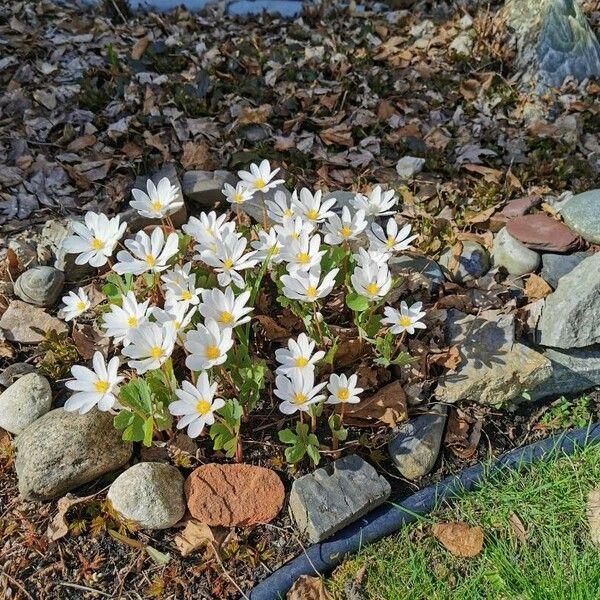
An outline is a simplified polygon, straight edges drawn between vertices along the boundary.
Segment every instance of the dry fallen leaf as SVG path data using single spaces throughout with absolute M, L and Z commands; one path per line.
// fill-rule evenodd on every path
M 373 396 L 364 400 L 358 404 L 347 406 L 345 413 L 345 422 L 357 426 L 378 426 L 384 424 L 393 427 L 399 423 L 404 421 L 408 418 L 405 393 L 399 381 L 395 380 L 377 391 Z
M 195 519 L 190 519 L 186 524 L 184 530 L 175 536 L 174 542 L 182 556 L 187 556 L 196 551 L 204 547 L 210 545 L 217 553 L 228 533 L 228 529 L 217 527 L 211 527 Z
M 535 274 L 531 274 L 528 278 L 525 287 L 525 292 L 531 302 L 537 300 L 547 297 L 553 291 L 550 285 L 541 277 Z
M 436 353 L 432 353 L 428 355 L 428 361 L 431 366 L 433 364 L 442 366 L 450 371 L 455 371 L 462 361 L 459 348 L 458 346 L 452 346 L 446 350 Z
M 266 338 L 271 341 L 276 341 L 287 340 L 290 336 L 290 331 L 284 327 L 283 327 L 273 318 L 267 315 L 256 315 L 252 318 L 259 321 L 263 328 Z
M 354 143 L 350 129 L 345 125 L 342 124 L 326 129 L 320 132 L 319 136 L 326 145 L 335 144 L 351 147 Z
M 96 351 L 99 351 L 106 357 L 108 353 L 109 339 L 98 330 L 90 325 L 78 324 L 72 329 L 72 337 L 79 354 L 86 360 L 92 359 Z
M 510 525 L 518 540 L 522 543 L 526 543 L 528 537 L 528 533 L 524 525 L 516 513 L 511 512 L 508 519 Z
M 299 577 L 289 591 L 286 597 L 287 600 L 330 600 L 330 597 L 326 590 L 323 580 L 321 578 L 304 575 Z
M 483 545 L 484 537 L 484 533 L 482 528 L 478 526 L 471 527 L 468 523 L 461 522 L 455 523 L 439 523 L 434 525 L 432 529 L 432 533 L 445 548 L 455 556 L 464 557 L 475 557 L 481 552 Z
M 591 541 L 596 545 L 600 545 L 600 487 L 597 487 L 590 492 L 587 499 L 586 511 L 590 532 Z
M 214 165 L 210 153 L 210 149 L 207 143 L 201 142 L 202 143 L 187 142 L 183 147 L 183 153 L 180 161 L 183 167 L 187 170 L 193 169 L 210 170 Z
M 480 440 L 483 422 L 482 417 L 470 417 L 460 409 L 453 409 L 450 413 L 445 439 L 445 443 L 458 458 L 465 459 L 471 458 L 475 453 Z
M 136 41 L 132 49 L 131 53 L 131 57 L 135 60 L 141 59 L 147 48 L 151 40 L 147 37 L 143 37 Z
M 257 108 L 247 107 L 243 107 L 237 122 L 239 125 L 256 124 L 262 124 L 267 122 L 272 112 L 272 106 L 269 104 L 263 104 Z
M 67 535 L 69 530 L 68 524 L 66 520 L 66 516 L 68 512 L 73 506 L 86 502 L 95 496 L 95 494 L 83 497 L 77 497 L 70 493 L 59 499 L 57 503 L 57 513 L 48 525 L 46 535 L 50 541 L 55 541 Z

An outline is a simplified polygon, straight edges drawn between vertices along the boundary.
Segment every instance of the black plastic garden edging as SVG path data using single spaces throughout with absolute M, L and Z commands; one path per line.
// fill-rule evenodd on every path
M 339 532 L 331 538 L 308 548 L 304 553 L 281 567 L 258 585 L 248 595 L 249 600 L 276 600 L 284 597 L 296 580 L 303 575 L 321 575 L 329 572 L 349 554 L 356 552 L 363 546 L 376 541 L 399 530 L 403 526 L 432 511 L 440 501 L 459 496 L 462 492 L 473 490 L 485 477 L 538 462 L 553 451 L 569 455 L 579 448 L 600 442 L 600 423 L 595 423 L 586 428 L 564 433 L 509 452 L 489 464 L 479 464 L 466 469 L 459 474 L 447 477 L 438 483 L 423 489 L 398 504 L 386 503 Z

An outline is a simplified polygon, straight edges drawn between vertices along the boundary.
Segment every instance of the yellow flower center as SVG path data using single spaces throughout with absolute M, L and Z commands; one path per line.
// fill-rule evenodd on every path
M 224 268 L 229 269 L 231 269 L 233 266 L 234 265 L 233 260 L 228 258 L 223 261 Z
M 242 203 L 244 200 L 242 194 L 238 193 L 235 193 L 232 198 L 235 203 Z
M 225 311 L 221 313 L 220 321 L 225 324 L 229 324 L 232 323 L 234 319 L 234 315 L 227 311 Z
M 96 392 L 104 394 L 108 391 L 110 387 L 110 383 L 108 381 L 104 380 L 97 380 L 94 385 Z
M 94 250 L 99 250 L 103 248 L 104 248 L 104 241 L 98 238 L 94 238 L 91 245 Z
M 301 264 L 307 264 L 309 263 L 311 259 L 309 254 L 305 252 L 302 252 L 297 255 L 297 262 Z
M 292 233 L 291 233 L 290 237 L 295 240 L 299 239 L 300 235 L 298 232 L 294 232 Z
M 159 346 L 153 346 L 150 351 L 150 356 L 155 359 L 159 359 L 163 357 L 165 354 L 164 350 Z
M 380 288 L 377 284 L 373 283 L 370 283 L 370 284 L 366 286 L 366 291 L 371 295 L 377 295 L 379 292 Z
M 213 360 L 218 358 L 221 356 L 221 352 L 219 347 L 214 345 L 212 346 L 208 346 L 206 350 L 206 355 L 208 359 Z
M 305 403 L 307 399 L 306 395 L 302 393 L 296 393 L 293 398 L 293 402 L 297 405 L 301 405 Z
M 83 301 L 79 301 L 76 306 L 77 310 L 80 311 L 85 311 L 87 307 L 86 303 Z
M 150 254 L 146 256 L 146 261 L 149 266 L 152 267 L 156 264 L 156 259 L 152 254 L 151 256 Z
M 284 216 L 287 217 L 292 217 L 294 214 L 294 212 L 292 208 L 286 208 L 283 213 Z
M 183 292 L 182 297 L 183 300 L 188 301 L 192 299 L 192 295 L 191 292 L 186 290 L 186 291 Z
M 307 218 L 311 220 L 316 220 L 319 216 L 319 211 L 315 209 L 310 209 L 306 214 Z
M 350 395 L 349 389 L 347 388 L 342 388 L 338 390 L 338 396 L 339 400 L 343 401 L 347 401 Z
M 177 331 L 178 330 L 181 328 L 181 322 L 179 321 L 174 321 L 174 327 Z
M 352 233 L 352 229 L 350 227 L 346 226 L 344 226 L 341 230 L 341 236 L 345 238 L 349 237 Z
M 212 227 L 208 227 L 206 230 L 207 232 L 210 236 L 214 236 L 214 229 Z
M 318 294 L 317 288 L 313 286 L 309 286 L 306 290 L 306 296 L 309 298 L 316 298 Z
M 400 317 L 399 322 L 402 327 L 408 327 L 412 324 L 412 320 L 409 316 L 405 315 L 404 315 Z
M 137 327 L 138 323 L 138 319 L 136 317 L 132 316 L 130 317 L 129 317 L 127 322 L 129 327 L 132 328 L 133 328 Z
M 394 246 L 396 242 L 395 238 L 389 237 L 386 242 L 388 247 L 390 247 L 390 248 Z
M 212 404 L 205 400 L 201 400 L 199 401 L 198 401 L 195 408 L 198 413 L 203 416 L 208 414 L 211 410 L 212 406 L 210 405 Z
M 153 202 L 152 205 L 152 210 L 155 212 L 160 212 L 163 206 L 159 199 L 158 201 Z
M 304 357 L 300 357 L 295 359 L 294 363 L 296 367 L 302 368 L 308 365 L 309 363 L 308 359 Z
M 266 185 L 265 179 L 259 178 L 255 181 L 255 187 L 260 190 L 263 189 Z

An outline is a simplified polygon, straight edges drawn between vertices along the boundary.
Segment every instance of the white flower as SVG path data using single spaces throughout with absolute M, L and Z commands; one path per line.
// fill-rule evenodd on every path
M 144 231 L 139 231 L 133 240 L 125 240 L 125 245 L 129 251 L 122 250 L 117 253 L 117 262 L 112 269 L 119 274 L 130 273 L 139 275 L 147 271 L 160 272 L 168 268 L 167 261 L 178 253 L 178 237 L 176 233 L 169 234 L 165 242 L 163 229 L 157 226 L 149 237 Z
M 342 218 L 332 212 L 323 227 L 326 232 L 324 239 L 325 243 L 332 245 L 337 245 L 347 241 L 356 239 L 366 228 L 368 224 L 365 218 L 365 214 L 363 210 L 359 210 L 353 215 L 351 215 L 349 208 L 345 205 L 342 210 Z
M 126 347 L 131 341 L 130 335 L 133 331 L 148 322 L 148 311 L 149 299 L 139 304 L 133 291 L 129 291 L 122 299 L 122 308 L 115 304 L 110 305 L 110 312 L 103 315 L 104 325 L 107 335 L 112 338 L 115 344 L 122 342 Z
M 406 224 L 398 231 L 398 225 L 394 218 L 390 218 L 387 223 L 385 232 L 379 224 L 375 223 L 371 223 L 371 229 L 367 231 L 367 235 L 370 241 L 370 248 L 378 252 L 399 252 L 408 249 L 412 241 L 418 237 L 417 235 L 410 236 L 411 228 L 411 224 Z
M 67 296 L 62 297 L 62 300 L 65 305 L 63 309 L 63 313 L 65 321 L 69 321 L 79 316 L 85 312 L 90 308 L 91 303 L 84 289 L 79 287 L 77 293 L 70 291 Z
M 189 262 L 182 267 L 176 264 L 172 269 L 166 271 L 161 277 L 164 286 L 166 303 L 183 302 L 194 305 L 198 304 L 199 300 L 199 295 L 202 289 L 196 287 L 195 283 L 196 279 L 196 274 L 191 272 L 192 264 Z
M 354 197 L 353 206 L 358 210 L 364 210 L 366 218 L 373 218 L 379 216 L 384 216 L 393 214 L 394 208 L 398 201 L 396 196 L 394 190 L 383 191 L 381 186 L 376 186 L 368 195 L 358 194 Z
M 315 364 L 325 356 L 325 352 L 319 351 L 313 353 L 316 343 L 308 337 L 305 333 L 301 333 L 296 340 L 290 338 L 288 341 L 288 347 L 275 350 L 275 358 L 281 364 L 275 372 L 287 375 L 314 370 Z
M 230 328 L 221 329 L 216 321 L 209 320 L 204 324 L 198 324 L 196 330 L 192 330 L 187 333 L 186 340 L 184 344 L 185 349 L 190 353 L 187 357 L 185 363 L 188 368 L 193 371 L 201 371 L 221 364 L 225 362 L 227 358 L 227 353 L 233 344 L 232 331 Z
M 357 293 L 371 300 L 378 300 L 382 298 L 387 294 L 391 287 L 392 279 L 387 264 L 380 265 L 372 261 L 371 263 L 356 267 L 351 277 L 351 282 L 353 287 Z
M 226 221 L 228 215 L 224 214 L 217 216 L 216 212 L 212 211 L 209 213 L 201 212 L 198 218 L 194 217 L 190 217 L 188 223 L 182 226 L 183 231 L 194 239 L 197 243 L 194 249 L 199 253 L 206 249 L 215 250 L 216 240 L 224 238 L 235 231 L 235 223 Z M 193 258 L 199 258 L 199 255 Z
M 326 274 L 320 284 L 321 270 L 318 265 L 307 272 L 299 271 L 293 276 L 286 274 L 281 277 L 281 281 L 283 285 L 283 292 L 284 296 L 290 299 L 308 302 L 313 302 L 330 294 L 335 284 L 335 279 L 339 271 L 337 268 L 332 270 Z
M 303 217 L 304 219 L 313 223 L 319 223 L 330 217 L 334 213 L 330 210 L 335 204 L 337 199 L 333 198 L 322 202 L 322 192 L 319 190 L 312 194 L 308 188 L 302 188 L 298 197 L 293 195 L 292 200 L 294 208 L 294 212 Z
M 156 323 L 146 323 L 136 329 L 132 330 L 129 335 L 131 343 L 122 350 L 123 355 L 131 359 L 127 364 L 132 368 L 136 370 L 141 375 L 147 371 L 157 369 L 169 358 L 173 351 L 176 337 L 176 330 L 170 325 L 162 326 Z
M 383 251 L 375 250 L 370 247 L 368 251 L 363 248 L 359 248 L 357 253 L 353 257 L 359 267 L 386 266 L 391 257 L 390 253 Z
M 206 425 L 211 426 L 215 421 L 214 412 L 225 406 L 225 401 L 220 398 L 214 398 L 217 388 L 217 383 L 210 383 L 207 373 L 203 371 L 199 375 L 195 386 L 187 381 L 183 381 L 181 389 L 176 389 L 175 393 L 179 399 L 169 405 L 169 410 L 172 415 L 182 417 L 177 424 L 177 430 L 187 427 L 187 435 L 192 438 L 198 437 Z
M 109 220 L 106 215 L 89 212 L 85 215 L 85 224 L 77 222 L 72 222 L 73 235 L 67 237 L 63 243 L 63 249 L 68 253 L 79 253 L 75 260 L 76 264 L 81 265 L 89 263 L 92 267 L 100 267 L 106 264 L 113 252 L 116 245 L 125 232 L 127 223 L 120 223 L 119 215 Z
M 177 211 L 183 206 L 183 200 L 176 185 L 172 185 L 168 177 L 163 177 L 156 187 L 151 179 L 147 179 L 147 193 L 139 189 L 133 188 L 132 193 L 134 200 L 130 201 L 130 206 L 135 209 L 144 217 L 149 218 L 160 219 Z
M 294 208 L 294 199 L 297 195 L 295 190 L 293 193 L 289 201 L 286 195 L 283 191 L 279 190 L 274 193 L 274 199 L 268 199 L 265 201 L 267 208 L 268 217 L 273 221 L 279 223 L 283 223 L 284 219 L 295 217 Z
M 382 320 L 382 324 L 386 325 L 390 325 L 390 332 L 394 334 L 400 334 L 406 331 L 410 334 L 414 334 L 415 329 L 425 329 L 426 325 L 420 321 L 427 314 L 422 310 L 422 302 L 417 302 L 409 307 L 405 301 L 401 301 L 400 311 L 391 307 L 387 306 L 384 309 L 385 316 Z
M 275 229 L 271 228 L 268 232 L 262 229 L 258 233 L 259 239 L 251 242 L 251 246 L 256 251 L 254 258 L 260 263 L 264 262 L 268 257 L 273 263 L 279 263 L 282 261 L 280 253 L 282 245 Z
M 279 405 L 279 410 L 284 414 L 289 415 L 299 411 L 307 412 L 311 406 L 323 400 L 326 396 L 318 393 L 326 384 L 326 382 L 314 386 L 314 373 L 312 369 L 303 373 L 296 372 L 292 372 L 289 377 L 282 375 L 277 375 L 276 380 L 276 387 L 272 392 L 283 401 Z
M 157 307 L 151 308 L 151 313 L 159 324 L 163 326 L 170 326 L 175 329 L 177 336 L 177 341 L 182 345 L 185 340 L 185 330 L 190 323 L 192 318 L 197 310 L 197 306 L 191 306 L 186 301 L 180 302 L 166 303 L 165 308 L 161 309 Z
M 359 395 L 364 389 L 356 386 L 358 378 L 356 374 L 351 375 L 349 378 L 343 374 L 342 375 L 332 374 L 330 377 L 327 387 L 330 393 L 326 403 L 331 404 L 346 403 L 355 404 L 360 402 Z
M 101 352 L 95 351 L 92 361 L 93 369 L 78 365 L 72 366 L 71 373 L 75 379 L 67 382 L 66 387 L 77 392 L 67 399 L 64 406 L 65 411 L 77 411 L 81 414 L 85 414 L 95 406 L 101 411 L 108 411 L 117 403 L 118 389 L 118 384 L 124 378 L 117 375 L 119 363 L 118 357 L 114 357 L 106 364 Z
M 252 163 L 250 166 L 250 171 L 238 171 L 237 175 L 242 181 L 243 185 L 253 191 L 258 191 L 265 192 L 283 183 L 283 179 L 274 180 L 275 175 L 279 172 L 279 168 L 271 170 L 269 161 L 265 159 L 258 165 Z
M 289 238 L 287 244 L 283 245 L 281 253 L 282 260 L 287 263 L 287 269 L 292 276 L 299 271 L 307 271 L 316 266 L 320 265 L 320 261 L 325 251 L 319 251 L 321 240 L 319 233 L 311 237 L 306 233 L 302 233 L 298 239 L 293 239 Z
M 287 217 L 283 219 L 282 223 L 274 226 L 275 231 L 279 240 L 280 245 L 286 246 L 293 240 L 297 240 L 304 234 L 309 235 L 314 231 L 315 227 L 313 223 L 306 221 L 299 216 Z
M 204 316 L 205 320 L 211 320 L 217 323 L 220 328 L 234 328 L 251 320 L 248 314 L 254 309 L 246 305 L 250 297 L 250 291 L 244 291 L 236 298 L 232 288 L 228 286 L 224 291 L 218 289 L 204 290 L 202 294 L 202 302 L 199 307 L 200 314 Z
M 222 192 L 225 197 L 227 201 L 234 205 L 242 204 L 253 197 L 254 191 L 244 186 L 242 182 L 238 182 L 235 188 L 231 185 L 225 182 Z
M 235 233 L 229 235 L 222 240 L 216 240 L 216 250 L 205 250 L 201 252 L 200 259 L 213 268 L 218 273 L 217 278 L 220 286 L 226 286 L 232 282 L 239 288 L 243 288 L 245 285 L 244 280 L 239 271 L 254 267 L 258 261 L 254 258 L 254 252 L 250 252 L 244 255 L 247 243 L 247 240 Z

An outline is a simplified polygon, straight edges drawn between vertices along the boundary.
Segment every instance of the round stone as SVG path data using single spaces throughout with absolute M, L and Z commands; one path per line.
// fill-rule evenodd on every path
M 583 237 L 586 241 L 597 244 L 600 243 L 600 189 L 595 189 L 573 196 L 566 204 L 560 213 L 566 224 L 574 231 Z
M 10 364 L 6 369 L 4 369 L 0 375 L 0 386 L 8 387 L 25 374 L 35 372 L 36 368 L 33 364 L 22 362 Z
M 536 271 L 540 263 L 540 255 L 536 252 L 528 248 L 522 243 L 511 236 L 505 227 L 499 231 L 494 240 L 492 252 L 492 261 L 495 267 L 502 267 L 506 269 L 511 276 L 518 277 Z
M 116 479 L 110 487 L 107 496 L 116 510 L 125 518 L 137 522 L 143 529 L 165 529 L 171 527 L 181 520 L 185 514 L 184 479 L 178 469 L 171 465 L 157 462 L 141 462 L 129 468 Z
M 490 265 L 490 261 L 488 253 L 479 243 L 468 240 L 462 243 L 462 249 L 459 257 L 454 257 L 453 248 L 448 248 L 443 251 L 439 259 L 439 264 L 444 274 L 448 279 L 457 283 L 465 283 L 483 276 L 489 269 Z
M 61 292 L 65 278 L 64 273 L 53 267 L 47 266 L 38 266 L 26 271 L 19 276 L 15 283 L 14 290 L 16 295 L 22 300 L 31 304 L 48 307 L 55 304 Z
M 50 385 L 46 378 L 36 373 L 28 373 L 19 378 L 0 395 L 0 427 L 14 434 L 19 434 L 31 424 L 49 411 L 52 403 L 52 393 Z

